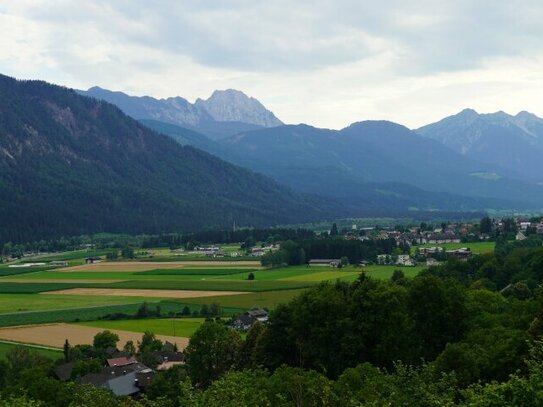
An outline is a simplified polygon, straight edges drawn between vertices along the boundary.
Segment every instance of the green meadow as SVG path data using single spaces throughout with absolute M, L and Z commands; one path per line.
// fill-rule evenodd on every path
M 6 354 L 10 351 L 14 349 L 15 347 L 22 346 L 43 356 L 53 360 L 56 360 L 63 357 L 62 350 L 56 350 L 49 348 L 42 347 L 29 345 L 22 345 L 8 342 L 4 342 L 0 341 L 0 360 L 4 360 L 6 358 Z
M 327 267 L 292 266 L 269 269 L 259 269 L 250 264 L 246 266 L 237 264 L 230 267 L 219 262 L 216 266 L 207 264 L 175 269 L 158 268 L 154 270 L 125 272 L 82 271 L 66 272 L 50 269 L 35 269 L 19 274 L 10 273 L 0 278 L 0 326 L 8 326 L 63 322 L 79 323 L 106 329 L 119 329 L 137 332 L 151 331 L 157 334 L 173 335 L 182 336 L 190 336 L 199 326 L 201 318 L 170 318 L 174 314 L 179 315 L 184 307 L 188 307 L 191 313 L 198 313 L 203 305 L 220 304 L 222 317 L 230 317 L 253 307 L 272 309 L 291 300 L 307 288 L 325 281 L 355 281 L 362 272 L 375 279 L 389 279 L 395 270 L 401 269 L 408 278 L 420 273 L 421 267 L 376 266 L 358 267 L 350 266 L 339 269 Z M 140 296 L 136 297 L 113 295 L 67 295 L 50 293 L 53 291 L 80 287 L 96 288 L 225 291 L 240 291 L 244 294 L 175 299 Z M 152 308 L 160 306 L 162 318 L 128 319 L 122 316 L 133 316 L 144 301 Z M 81 261 L 86 252 L 72 254 L 70 262 Z M 112 314 L 125 319 L 110 320 Z M 248 279 L 250 273 L 254 275 L 254 280 Z M 68 259 L 59 255 L 57 259 Z M 8 268 L 1 267 L 0 272 Z
M 162 318 L 158 319 L 130 320 L 100 321 L 92 321 L 79 323 L 82 325 L 106 329 L 116 329 L 142 333 L 148 331 L 161 335 L 166 335 L 184 337 L 190 337 L 206 319 L 204 318 Z
M 141 303 L 110 305 L 75 308 L 43 310 L 4 313 L 0 314 L 0 326 L 9 326 L 50 323 L 63 322 L 73 322 L 99 320 L 115 314 L 135 315 L 137 311 L 140 307 Z M 155 309 L 159 305 L 163 316 L 172 313 L 180 314 L 186 305 L 191 313 L 200 311 L 203 304 L 210 304 L 214 302 L 214 297 L 208 297 L 201 300 L 209 300 L 198 303 L 188 303 L 177 301 L 146 301 L 151 309 Z M 226 304 L 221 307 L 221 315 L 226 316 L 236 315 L 244 311 L 245 307 L 230 307 Z
M 147 299 L 140 297 L 98 296 L 69 295 L 41 294 L 0 294 L 0 313 L 21 312 L 41 310 L 51 310 L 77 308 L 82 308 L 94 306 L 98 306 L 135 303 L 141 303 Z
M 447 250 L 453 250 L 461 248 L 469 248 L 473 253 L 480 254 L 489 253 L 494 251 L 495 246 L 495 242 L 487 241 L 482 242 L 462 243 L 454 243 L 432 244 L 427 244 L 415 246 L 412 246 L 411 249 L 412 254 L 414 254 L 417 248 L 432 247 L 441 247 Z
M 223 309 L 223 313 L 228 308 L 248 309 L 257 308 L 261 308 L 274 309 L 279 304 L 288 302 L 301 293 L 304 289 L 294 289 L 291 290 L 259 292 L 236 295 L 218 296 L 206 298 L 205 297 L 197 298 L 183 299 L 183 302 L 189 304 L 197 304 L 202 305 L 211 302 L 218 303 Z

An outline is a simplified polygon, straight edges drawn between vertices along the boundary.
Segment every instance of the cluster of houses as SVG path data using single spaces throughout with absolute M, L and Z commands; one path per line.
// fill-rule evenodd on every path
M 256 257 L 261 257 L 268 253 L 276 251 L 280 249 L 280 245 L 270 245 L 266 246 L 258 247 L 258 246 L 251 248 L 251 254 L 249 255 Z
M 218 246 L 199 246 L 195 247 L 193 251 L 189 252 L 189 254 L 203 254 L 209 257 L 215 258 L 234 257 L 238 257 L 242 255 L 239 251 L 235 251 L 226 253 Z M 267 246 L 256 246 L 249 249 L 249 255 L 255 257 L 260 257 L 270 252 L 274 251 L 279 250 L 280 246 L 278 245 L 269 245 Z
M 158 370 L 166 370 L 178 365 L 183 365 L 185 362 L 184 353 L 175 351 L 175 345 L 166 342 L 162 350 L 152 353 L 156 358 L 156 363 L 157 367 L 153 369 L 141 363 L 133 356 L 112 348 L 106 350 L 109 356 L 105 364 L 99 372 L 86 374 L 80 377 L 75 378 L 77 382 L 111 390 L 117 396 L 124 396 L 137 397 L 140 393 L 144 392 L 146 387 L 152 383 Z M 58 366 L 55 370 L 55 374 L 59 380 L 66 381 L 74 379 L 73 374 L 75 362 L 70 362 Z
M 247 331 L 251 326 L 257 322 L 264 323 L 264 324 L 268 322 L 268 311 L 264 309 L 258 308 L 260 309 L 253 309 L 245 312 L 237 316 L 232 320 L 231 325 L 232 329 Z
M 192 254 L 203 254 L 207 256 L 207 257 L 218 258 L 222 258 L 226 256 L 226 254 L 217 246 L 200 246 L 193 248 L 195 249 L 189 253 Z

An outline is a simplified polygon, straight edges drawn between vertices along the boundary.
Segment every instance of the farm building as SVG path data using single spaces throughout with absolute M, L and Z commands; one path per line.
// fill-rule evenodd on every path
M 381 255 L 377 255 L 376 261 L 377 259 L 377 264 L 382 265 L 387 265 L 392 263 L 392 256 L 387 254 L 379 254 Z
M 253 324 L 257 322 L 266 323 L 268 320 L 268 312 L 263 309 L 252 309 L 254 310 L 247 311 L 243 314 L 239 315 L 233 319 L 231 326 L 235 329 L 242 330 L 246 330 L 250 328 Z
M 468 259 L 472 254 L 471 250 L 468 248 L 461 248 L 459 249 L 451 250 L 447 250 L 446 253 L 448 257 L 452 257 L 460 259 Z
M 94 256 L 86 259 L 85 262 L 86 264 L 90 264 L 99 263 L 101 260 L 101 258 L 96 256 Z
M 406 266 L 415 266 L 415 261 L 408 255 L 401 254 L 403 255 L 398 255 L 396 262 L 397 265 Z
M 184 354 L 180 352 L 170 351 L 160 351 L 158 352 L 154 352 L 154 354 L 157 358 L 158 362 L 157 370 L 167 370 L 175 366 L 185 364 L 185 359 Z

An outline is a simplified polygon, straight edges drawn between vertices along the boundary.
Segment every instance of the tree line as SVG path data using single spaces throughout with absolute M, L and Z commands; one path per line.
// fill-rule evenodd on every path
M 391 254 L 397 246 L 394 239 L 382 239 L 359 241 L 361 240 L 350 240 L 327 238 L 320 238 L 318 239 L 307 239 L 295 241 L 291 240 L 286 241 L 281 244 L 280 250 L 266 254 L 262 257 L 261 262 L 263 266 L 270 267 L 285 265 L 298 265 L 305 264 L 311 259 L 347 259 L 350 264 L 357 264 L 363 261 L 375 261 L 377 254 Z

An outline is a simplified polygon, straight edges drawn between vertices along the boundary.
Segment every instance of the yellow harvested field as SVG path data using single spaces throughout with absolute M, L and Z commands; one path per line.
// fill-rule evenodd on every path
M 0 339 L 8 341 L 62 348 L 67 338 L 71 345 L 84 344 L 92 344 L 94 336 L 105 329 L 62 323 L 55 324 L 22 326 L 4 328 L 0 328 Z M 122 348 L 127 341 L 131 340 L 135 344 L 143 338 L 141 333 L 119 330 L 110 330 L 119 336 L 118 348 Z M 168 341 L 172 343 L 176 343 L 179 349 L 183 349 L 187 346 L 189 338 L 163 335 L 156 335 L 157 338 L 163 341 Z
M 230 267 L 238 268 L 242 267 L 261 268 L 260 261 L 186 261 L 184 262 L 104 262 L 68 267 L 56 270 L 54 271 L 63 272 L 77 272 L 82 271 L 105 272 L 130 272 L 145 271 L 157 269 L 176 269 L 189 266 L 192 267 L 216 267 L 220 266 L 221 268 Z
M 69 289 L 54 291 L 42 292 L 41 295 L 71 295 L 94 296 L 109 296 L 142 297 L 165 298 L 193 298 L 217 296 L 232 295 L 246 294 L 246 292 L 232 291 L 215 291 L 169 290 L 145 289 L 129 289 L 101 288 L 72 288 L 74 289 Z

